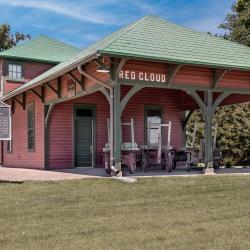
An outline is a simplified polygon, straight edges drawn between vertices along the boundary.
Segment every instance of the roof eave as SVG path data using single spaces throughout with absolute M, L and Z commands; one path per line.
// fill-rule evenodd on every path
M 22 60 L 34 62 L 39 62 L 53 64 L 57 64 L 63 62 L 58 60 L 54 60 L 38 59 L 25 57 L 21 57 L 8 55 L 1 55 L 0 53 L 0 58 L 15 60 Z
M 176 60 L 165 58 L 167 59 L 163 59 L 159 57 L 142 56 L 138 55 L 131 54 L 125 53 L 119 53 L 111 52 L 103 50 L 100 50 L 99 53 L 103 56 L 113 57 L 126 58 L 137 60 L 143 60 L 150 61 L 161 62 L 177 64 L 183 64 L 197 66 L 206 67 L 217 68 L 235 70 L 250 71 L 250 66 L 248 67 L 239 66 L 223 64 L 214 64 L 210 63 L 193 61 L 181 60 Z
M 67 67 L 60 70 L 54 74 L 35 83 L 35 84 L 28 86 L 25 88 L 21 88 L 22 86 L 12 91 L 0 98 L 0 101 L 5 101 L 17 95 L 30 89 L 34 88 L 52 80 L 64 74 L 73 69 L 80 64 L 83 64 L 93 60 L 94 59 L 98 57 L 99 57 L 99 55 L 98 51 L 94 51 L 96 52 L 90 54 L 84 58 L 69 65 Z

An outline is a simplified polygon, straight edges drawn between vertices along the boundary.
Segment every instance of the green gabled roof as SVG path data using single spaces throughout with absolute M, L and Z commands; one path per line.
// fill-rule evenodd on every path
M 39 61 L 51 63 L 59 63 L 70 58 L 79 53 L 79 49 L 67 44 L 44 35 L 42 35 L 29 41 L 23 42 L 23 43 L 0 53 L 0 57 L 3 57 L 15 59 L 21 59 Z
M 88 48 L 82 51 L 75 56 L 59 64 L 37 77 L 3 97 L 3 101 L 23 91 L 50 80 L 81 63 L 88 61 L 95 55 L 107 55 L 121 57 L 135 58 L 147 60 L 159 61 L 186 64 L 201 65 L 213 67 L 229 68 L 234 69 L 250 70 L 250 48 L 239 44 L 235 43 L 178 25 L 166 21 L 154 16 L 147 16 L 134 23 L 116 32 L 97 42 Z
M 145 59 L 167 61 L 171 62 L 193 64 L 210 66 L 243 69 L 250 69 L 250 48 L 230 41 L 184 27 L 164 20 L 154 16 L 148 16 L 143 18 L 131 28 L 128 29 L 124 34 L 108 44 L 107 46 L 100 48 L 100 53 L 112 55 Z

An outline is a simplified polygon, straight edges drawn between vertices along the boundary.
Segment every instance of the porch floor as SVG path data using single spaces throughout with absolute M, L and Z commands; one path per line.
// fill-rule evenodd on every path
M 78 168 L 70 169 L 48 170 L 39 170 L 19 168 L 14 168 L 0 167 L 0 181 L 12 181 L 16 182 L 29 181 L 46 181 L 69 180 L 75 179 L 94 178 L 103 178 L 107 177 L 106 173 L 104 168 Z M 130 174 L 129 171 L 123 171 L 123 175 L 129 177 L 133 178 L 150 177 L 155 177 L 178 176 L 195 176 L 202 175 L 202 170 L 194 169 L 188 172 L 186 171 L 184 167 L 179 167 L 170 173 L 160 170 L 152 170 L 145 173 L 138 170 L 134 174 Z M 216 170 L 216 174 L 250 174 L 250 168 L 232 168 L 228 169 L 223 168 Z

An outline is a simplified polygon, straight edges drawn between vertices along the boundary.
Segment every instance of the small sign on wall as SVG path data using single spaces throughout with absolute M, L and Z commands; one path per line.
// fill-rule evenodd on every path
M 156 73 L 151 72 L 151 73 L 146 72 L 142 72 L 126 70 L 121 70 L 119 74 L 119 79 L 127 80 L 131 80 L 149 82 L 166 83 L 167 79 L 167 75 L 166 74 Z
M 0 140 L 11 140 L 11 110 L 10 106 L 9 106 L 2 102 L 0 102 Z
M 76 94 L 76 86 L 74 82 L 72 81 L 68 81 L 67 84 L 67 96 L 70 97 L 74 97 Z

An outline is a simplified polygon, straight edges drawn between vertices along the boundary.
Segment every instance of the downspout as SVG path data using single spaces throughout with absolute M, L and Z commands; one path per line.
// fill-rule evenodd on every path
M 110 93 L 110 170 L 116 174 L 116 175 L 119 174 L 119 170 L 116 169 L 114 165 L 114 139 L 113 135 L 114 127 L 114 117 L 113 113 L 114 107 L 114 90 L 112 86 L 106 83 L 103 83 L 100 81 L 97 83 L 101 85 L 104 87 L 109 89 Z M 82 65 L 79 65 L 78 68 L 79 73 L 83 75 L 88 78 L 89 75 L 84 71 L 82 69 Z

